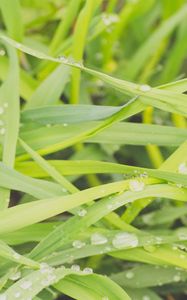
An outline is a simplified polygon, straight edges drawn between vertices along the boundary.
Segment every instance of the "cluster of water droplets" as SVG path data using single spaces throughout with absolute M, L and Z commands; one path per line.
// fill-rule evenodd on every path
M 80 272 L 81 270 L 80 266 L 78 264 L 74 264 L 71 266 L 71 270 L 75 272 Z M 85 274 L 89 274 L 88 275 L 93 273 L 93 269 L 88 267 L 86 267 L 81 271 Z

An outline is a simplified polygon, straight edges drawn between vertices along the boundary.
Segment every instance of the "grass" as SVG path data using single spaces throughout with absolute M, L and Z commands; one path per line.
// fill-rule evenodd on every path
M 88 300 L 186 300 L 187 266 L 187 135 L 186 124 L 187 110 L 186 45 L 187 1 L 151 0 L 112 0 L 108 1 L 96 0 L 50 0 L 46 1 L 24 0 L 0 0 L 0 82 L 0 258 L 0 300 L 65 300 L 69 299 Z

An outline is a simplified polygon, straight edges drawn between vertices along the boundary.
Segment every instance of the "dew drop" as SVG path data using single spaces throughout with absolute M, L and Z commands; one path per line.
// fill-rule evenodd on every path
M 114 14 L 103 14 L 102 17 L 103 22 L 106 26 L 110 26 L 115 23 L 119 22 L 119 16 Z
M 79 249 L 85 246 L 85 243 L 79 240 L 75 240 L 74 242 L 73 240 L 72 246 L 75 248 Z
M 74 272 L 79 272 L 80 270 L 80 266 L 76 264 L 75 264 L 71 266 L 71 270 L 76 271 Z
M 175 282 L 179 282 L 181 279 L 180 275 L 178 274 L 179 275 L 175 275 L 173 278 L 173 279 Z
M 1 116 L 4 112 L 4 108 L 2 107 L 0 107 L 0 114 Z
M 177 234 L 177 235 L 180 241 L 181 240 L 187 240 L 187 232 L 181 231 L 180 230 Z
M 132 271 L 128 271 L 125 276 L 127 277 L 125 278 L 132 279 L 134 277 L 134 273 Z
M 19 298 L 21 295 L 21 293 L 19 291 L 15 293 L 15 298 Z
M 139 86 L 139 90 L 143 92 L 147 92 L 151 90 L 151 86 L 144 84 Z
M 62 190 L 62 192 L 67 193 L 67 189 L 63 187 Z
M 83 269 L 83 273 L 88 274 L 92 274 L 93 273 L 93 269 L 88 267 L 87 267 Z
M 137 191 L 142 191 L 144 189 L 145 185 L 143 181 L 135 180 L 137 179 L 133 179 L 129 181 L 129 189 L 132 191 L 139 192 Z
M 99 233 L 95 233 L 91 235 L 91 244 L 94 245 L 100 245 L 104 244 L 108 242 L 108 239 L 103 235 Z
M 20 283 L 20 287 L 25 290 L 31 288 L 32 286 L 32 282 L 28 280 L 26 280 Z
M 149 213 L 150 214 L 146 214 L 142 215 L 142 221 L 146 224 L 151 225 L 153 217 L 153 214 Z
M 3 104 L 4 108 L 8 108 L 8 102 L 6 102 Z
M 81 209 L 77 211 L 77 215 L 81 217 L 83 217 L 87 214 L 87 210 L 85 209 Z
M 178 172 L 182 174 L 187 174 L 187 166 L 185 162 L 184 162 L 180 164 L 178 168 Z
M 44 262 L 42 263 L 40 263 L 40 273 L 42 274 L 46 273 L 50 273 L 53 272 L 53 268 L 46 263 Z
M 0 49 L 0 56 L 4 56 L 6 53 L 4 49 Z
M 64 63 L 68 63 L 69 61 L 67 57 L 62 55 L 61 55 L 57 57 L 58 59 L 59 60 Z
M 137 247 L 138 245 L 138 239 L 136 235 L 135 234 L 127 233 L 120 233 L 116 234 L 116 235 L 112 241 L 113 246 L 118 249 L 120 249 L 126 247 Z
M 19 260 L 21 257 L 21 255 L 17 253 L 14 253 L 13 256 L 14 259 Z
M 14 281 L 19 279 L 21 276 L 21 272 L 19 271 L 9 276 L 10 281 L 11 280 L 15 280 Z
M 63 126 L 66 127 L 69 125 L 67 123 L 63 123 Z

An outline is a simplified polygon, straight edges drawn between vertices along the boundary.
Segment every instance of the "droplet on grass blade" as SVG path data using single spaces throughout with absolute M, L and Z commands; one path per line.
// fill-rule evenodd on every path
M 79 240 L 75 240 L 74 242 L 73 240 L 72 246 L 75 248 L 79 249 L 85 246 L 85 243 Z
M 132 279 L 134 277 L 134 273 L 132 271 L 128 271 L 125 276 L 126 276 L 127 279 Z
M 14 253 L 13 256 L 14 259 L 19 260 L 21 257 L 21 255 L 17 253 Z
M 88 274 L 92 274 L 93 273 L 93 269 L 88 267 L 87 267 L 83 269 L 83 273 Z
M 79 272 L 80 270 L 80 266 L 76 264 L 75 264 L 71 266 L 71 270 L 76 271 L 74 272 Z
M 1 116 L 4 112 L 4 109 L 1 105 L 0 107 L 0 114 Z
M 144 84 L 145 85 L 141 85 L 139 86 L 139 90 L 143 92 L 147 92 L 151 90 L 151 86 Z
M 184 162 L 180 164 L 178 168 L 178 172 L 182 174 L 187 174 L 187 166 L 185 162 Z
M 176 274 L 173 278 L 173 279 L 175 282 L 179 282 L 181 279 L 180 275 L 178 274 Z
M 8 108 L 8 102 L 4 102 L 3 104 L 4 108 Z
M 136 179 L 133 179 L 129 181 L 129 189 L 132 191 L 137 191 L 135 192 L 141 191 L 143 190 L 145 186 L 144 182 Z
M 31 288 L 32 286 L 32 282 L 28 280 L 26 280 L 20 283 L 20 287 L 25 290 Z
M 17 291 L 19 292 L 15 292 L 15 298 L 19 298 L 21 296 L 21 292 Z
M 91 244 L 94 245 L 100 245 L 104 244 L 108 242 L 108 239 L 103 235 L 99 233 L 95 233 L 91 235 Z
M 87 210 L 85 209 L 81 209 L 77 211 L 77 215 L 81 217 L 83 217 L 87 214 Z
M 10 281 L 11 280 L 15 280 L 14 281 L 19 279 L 21 276 L 21 272 L 19 271 L 9 276 Z
M 0 56 L 4 56 L 6 53 L 4 49 L 0 49 Z
M 136 235 L 135 234 L 127 233 L 120 233 L 116 234 L 116 235 L 112 241 L 113 246 L 118 249 L 121 249 L 127 247 L 137 247 L 138 245 L 138 239 Z
M 4 127 L 0 129 L 0 134 L 3 135 L 4 135 L 6 131 Z

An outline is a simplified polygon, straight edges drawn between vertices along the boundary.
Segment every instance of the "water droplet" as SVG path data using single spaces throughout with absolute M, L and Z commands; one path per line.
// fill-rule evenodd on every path
M 44 274 L 45 273 L 49 273 L 53 272 L 53 268 L 46 263 L 45 262 L 41 262 L 43 263 L 40 263 L 40 273 Z
M 28 280 L 26 280 L 20 283 L 20 287 L 25 290 L 31 288 L 32 286 L 32 282 Z
M 125 276 L 127 277 L 125 278 L 132 279 L 134 277 L 134 273 L 132 271 L 128 271 Z
M 74 272 L 79 272 L 80 270 L 80 266 L 76 264 L 75 264 L 71 266 L 71 270 L 76 271 Z
M 93 269 L 88 267 L 87 267 L 83 269 L 83 273 L 88 274 L 92 274 L 93 273 Z
M 87 214 L 87 210 L 85 209 L 81 209 L 77 211 L 77 215 L 81 217 L 83 217 Z
M 153 214 L 149 213 L 150 214 L 146 214 L 142 215 L 142 221 L 146 224 L 151 225 L 152 222 L 151 222 L 153 218 Z
M 181 279 L 180 275 L 178 274 L 176 274 L 173 278 L 173 279 L 175 282 L 179 282 Z
M 0 115 L 4 113 L 4 108 L 2 107 L 0 107 Z
M 108 239 L 103 235 L 99 233 L 95 233 L 91 235 L 91 244 L 94 245 L 100 245 L 104 244 L 108 242 Z
M 144 295 L 142 298 L 142 300 L 150 300 L 150 297 L 148 295 Z
M 139 90 L 143 92 L 147 92 L 151 90 L 151 86 L 144 84 L 139 86 Z
M 178 168 L 178 172 L 182 174 L 187 174 L 187 166 L 185 162 L 184 162 L 180 164 Z
M 163 240 L 162 238 L 157 236 L 155 239 L 156 239 L 156 243 L 159 244 L 161 244 Z
M 114 206 L 113 204 L 108 204 L 107 207 L 108 210 L 112 210 Z
M 0 134 L 3 135 L 4 135 L 6 130 L 4 129 L 6 128 L 1 128 L 0 130 Z
M 14 281 L 19 279 L 21 276 L 21 272 L 19 271 L 9 276 L 10 281 L 11 280 L 15 280 Z
M 120 233 L 116 234 L 116 235 L 112 241 L 113 246 L 118 249 L 120 249 L 126 247 L 137 247 L 138 245 L 138 239 L 136 235 L 135 234 L 127 233 Z
M 4 108 L 8 108 L 8 102 L 4 102 L 6 103 L 3 103 Z
M 102 17 L 103 22 L 107 27 L 110 26 L 115 23 L 119 22 L 119 16 L 115 14 L 103 14 Z
M 7 296 L 4 294 L 0 294 L 0 300 L 7 300 Z
M 0 49 L 0 56 L 4 56 L 6 53 L 4 49 Z
M 59 60 L 64 63 L 68 63 L 69 61 L 67 57 L 62 55 L 61 55 L 57 57 L 58 59 Z
M 137 191 L 135 192 L 141 191 L 143 190 L 145 186 L 144 182 L 139 180 L 133 179 L 129 181 L 129 189 L 132 191 Z
M 21 257 L 21 255 L 17 253 L 14 253 L 13 256 L 14 259 L 19 260 Z
M 67 123 L 63 123 L 63 126 L 66 127 L 69 125 Z
M 75 240 L 74 242 L 73 240 L 72 246 L 75 248 L 79 249 L 85 246 L 85 243 L 79 240 Z
M 20 293 L 19 291 L 15 293 L 15 298 L 19 298 L 21 295 L 21 291 Z
M 181 230 L 181 231 L 178 232 L 177 235 L 180 241 L 181 240 L 187 240 L 187 232 Z

